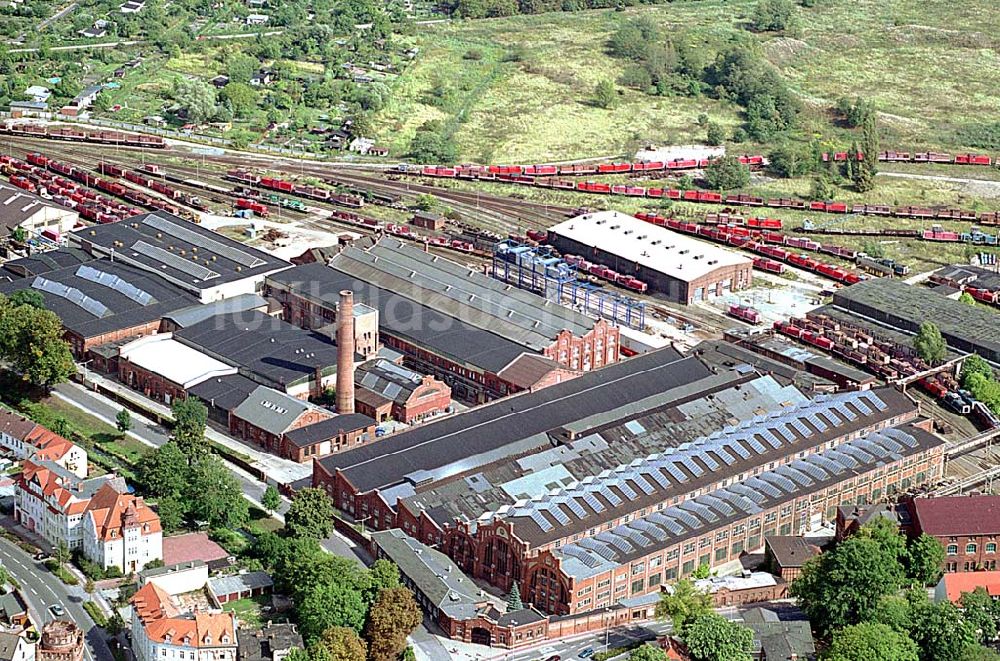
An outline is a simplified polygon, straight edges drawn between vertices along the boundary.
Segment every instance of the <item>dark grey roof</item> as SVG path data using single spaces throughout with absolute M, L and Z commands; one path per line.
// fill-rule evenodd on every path
M 272 434 L 280 436 L 291 427 L 301 415 L 315 406 L 307 402 L 290 396 L 282 392 L 263 386 L 258 386 L 249 396 L 232 411 L 232 415 Z
M 388 400 L 402 403 L 407 401 L 415 389 L 422 384 L 422 375 L 380 357 L 359 365 L 355 373 L 355 382 L 357 387 L 376 393 Z
M 336 373 L 337 349 L 325 336 L 307 331 L 257 311 L 249 312 L 219 315 L 176 331 L 174 337 L 180 341 L 192 346 L 217 359 L 240 368 L 240 373 L 260 383 L 283 390 L 289 385 L 312 378 L 317 367 L 321 368 L 324 375 Z
M 372 537 L 380 553 L 397 565 L 402 575 L 433 605 L 455 619 L 461 620 L 475 616 L 477 612 L 477 605 L 486 601 L 473 581 L 461 571 L 448 556 L 435 549 L 425 545 L 396 528 L 372 533 Z
M 222 576 L 209 579 L 209 588 L 214 595 L 227 595 L 248 590 L 269 588 L 273 586 L 273 581 L 270 575 L 264 571 L 254 571 L 239 574 Z
M 165 315 L 164 318 L 171 321 L 180 329 L 219 315 L 266 309 L 268 304 L 266 300 L 258 294 L 247 293 L 205 304 L 200 304 L 177 310 Z
M 3 268 L 10 273 L 19 277 L 30 277 L 36 275 L 41 275 L 62 268 L 95 261 L 95 258 L 80 249 L 63 247 L 57 250 L 35 254 L 9 261 L 3 264 Z
M 416 483 L 464 472 L 474 467 L 550 444 L 549 433 L 563 434 L 563 427 L 589 417 L 606 415 L 605 425 L 635 414 L 643 407 L 642 400 L 709 376 L 710 370 L 696 358 L 684 358 L 673 348 L 665 348 L 616 363 L 536 392 L 520 394 L 389 437 L 376 444 L 319 460 L 330 473 L 339 470 L 361 492 L 407 482 Z
M 240 374 L 232 374 L 205 380 L 188 389 L 188 394 L 199 398 L 207 405 L 213 406 L 225 411 L 230 411 L 234 409 L 241 403 L 258 387 L 258 383 Z
M 972 306 L 941 296 L 928 294 L 926 290 L 889 278 L 876 278 L 858 283 L 835 292 L 833 305 L 843 308 L 912 333 L 916 332 L 922 322 L 929 321 L 936 325 L 951 348 L 969 352 L 977 352 L 985 358 L 995 362 L 1000 361 L 1000 336 L 997 331 L 999 317 L 996 312 L 981 305 Z
M 5 661 L 13 661 L 19 644 L 21 643 L 21 636 L 15 633 L 4 631 L 0 631 L 0 660 Z M 27 646 L 30 644 L 25 641 L 23 645 Z M 26 609 L 20 612 L 27 612 Z
M 396 295 L 391 291 L 367 284 L 343 272 L 318 263 L 309 263 L 271 275 L 267 280 L 286 286 L 299 294 L 333 307 L 337 306 L 340 290 L 352 290 L 357 301 L 378 309 L 380 331 L 403 339 L 417 346 L 426 348 L 442 356 L 495 374 L 527 350 L 525 347 L 495 333 L 475 327 L 462 320 L 441 313 L 414 301 Z
M 162 211 L 132 217 L 119 222 L 93 226 L 71 233 L 68 237 L 71 244 L 81 246 L 98 255 L 108 255 L 113 251 L 116 259 L 136 264 L 191 291 L 197 291 L 253 276 L 269 273 L 287 267 L 289 263 L 255 248 L 249 247 L 223 235 Z
M 295 625 L 290 623 L 269 624 L 260 630 L 241 629 L 238 636 L 238 661 L 274 661 L 276 652 L 280 653 L 295 648 L 303 648 L 303 638 L 298 632 Z
M 945 267 L 935 272 L 934 275 L 976 288 L 984 288 L 993 290 L 1000 289 L 1000 273 L 980 266 L 962 264 Z
M 158 320 L 166 313 L 194 304 L 198 301 L 189 293 L 138 268 L 118 261 L 96 260 L 49 271 L 43 274 L 0 284 L 0 293 L 9 294 L 22 289 L 34 289 L 43 294 L 45 306 L 60 318 L 65 328 L 86 338 L 118 330 L 130 328 Z
M 767 535 L 765 539 L 765 546 L 779 565 L 783 568 L 793 568 L 802 567 L 806 561 L 819 553 L 819 548 L 811 544 L 804 537 L 779 535 Z
M 593 328 L 596 320 L 567 307 L 549 301 L 538 295 L 491 278 L 476 270 L 426 252 L 392 237 L 385 237 L 364 250 L 350 245 L 330 261 L 330 266 L 360 280 L 450 316 L 458 317 L 473 326 L 496 333 L 535 351 L 540 351 L 550 346 L 558 333 L 566 329 L 576 335 L 585 334 Z
M 775 611 L 759 607 L 750 609 L 743 613 L 744 624 L 754 632 L 755 644 L 767 661 L 789 661 L 793 659 L 800 661 L 814 661 L 817 657 L 809 620 L 782 620 Z
M 304 447 L 325 441 L 336 437 L 343 433 L 348 433 L 376 426 L 376 421 L 368 416 L 356 413 L 350 414 L 341 414 L 308 426 L 288 431 L 285 436 L 292 444 L 298 447 Z
M 66 210 L 36 195 L 5 182 L 0 182 L 0 228 L 8 233 L 45 208 L 49 207 L 66 212 Z

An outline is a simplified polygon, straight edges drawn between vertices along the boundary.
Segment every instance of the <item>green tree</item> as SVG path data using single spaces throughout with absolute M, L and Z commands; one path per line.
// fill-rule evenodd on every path
M 959 295 L 958 300 L 963 303 L 970 306 L 976 306 L 976 300 L 969 292 L 965 291 Z
M 21 375 L 22 379 L 37 386 L 48 388 L 64 381 L 76 371 L 69 345 L 63 337 L 64 333 L 60 319 L 52 312 L 35 306 L 36 299 L 28 294 L 20 299 L 28 301 L 19 304 L 0 295 L 0 359 L 6 360 L 14 371 Z
M 820 174 L 813 179 L 810 195 L 810 199 L 817 200 L 830 200 L 834 198 L 835 194 L 835 188 L 831 183 L 827 176 Z
M 971 374 L 978 374 L 988 379 L 993 380 L 993 370 L 989 363 L 982 358 L 977 354 L 973 354 L 964 359 L 960 374 L 960 380 L 963 386 L 967 387 L 966 382 Z
M 189 465 L 205 454 L 204 437 L 207 421 L 207 409 L 201 401 L 193 397 L 182 399 L 175 399 L 172 408 L 172 414 L 174 421 L 172 437 L 177 446 L 188 459 Z
M 191 467 L 186 501 L 189 506 L 189 515 L 198 520 L 207 522 L 212 528 L 237 529 L 248 520 L 249 507 L 236 478 L 216 456 L 208 455 L 197 460 Z
M 715 613 L 707 613 L 699 616 L 689 623 L 684 632 L 683 639 L 694 661 L 752 661 L 753 632 L 748 628 L 736 622 L 731 621 Z
M 909 542 L 907 553 L 907 575 L 921 585 L 935 585 L 940 578 L 945 557 L 945 549 L 937 539 L 927 534 L 922 534 Z
M 737 156 L 727 155 L 716 160 L 705 168 L 705 179 L 708 187 L 715 190 L 733 190 L 742 188 L 748 185 L 750 180 L 750 173 L 748 167 L 740 162 Z
M 27 241 L 28 235 L 24 227 L 17 226 L 10 232 L 10 239 L 16 243 L 23 244 Z M 40 294 L 34 290 L 19 290 L 10 296 L 12 297 L 23 292 L 32 292 Z
M 54 558 L 60 566 L 67 564 L 71 558 L 71 553 L 65 542 L 59 540 L 54 550 Z
M 138 464 L 137 471 L 137 479 L 146 492 L 155 498 L 178 497 L 184 492 L 187 484 L 188 462 L 187 458 L 174 441 L 169 441 L 144 457 L 143 461 Z
M 705 579 L 709 578 L 711 575 L 711 566 L 707 563 L 701 563 L 695 570 L 692 574 L 692 578 L 696 580 Z
M 639 17 L 623 24 L 612 35 L 608 44 L 611 54 L 617 57 L 635 60 L 642 60 L 646 58 L 650 45 L 660 40 L 660 30 L 658 25 L 648 17 Z
M 324 539 L 332 534 L 334 513 L 331 500 L 323 490 L 316 488 L 305 488 L 298 491 L 293 498 L 289 509 L 285 515 L 285 527 L 293 536 L 308 537 L 319 539 Z
M 209 84 L 199 80 L 182 77 L 176 77 L 174 81 L 171 93 L 173 99 L 187 114 L 189 120 L 199 123 L 207 121 L 213 117 L 216 111 L 217 96 L 216 89 Z
M 631 651 L 627 661 L 667 661 L 666 653 L 661 649 L 651 644 L 643 644 Z
M 918 356 L 929 364 L 934 365 L 940 362 L 945 358 L 947 350 L 947 345 L 938 328 L 933 322 L 923 322 L 920 326 L 918 332 L 913 341 L 913 346 Z
M 877 259 L 884 258 L 886 255 L 885 246 L 879 241 L 875 239 L 864 239 L 862 241 L 861 248 L 864 253 L 870 257 Z
M 964 619 L 970 623 L 978 634 L 979 643 L 986 643 L 996 639 L 998 632 L 997 620 L 998 614 L 998 607 L 996 603 L 983 587 L 979 586 L 974 591 L 964 593 L 959 597 Z
M 433 120 L 424 123 L 415 133 L 410 144 L 410 155 L 417 163 L 453 163 L 457 157 L 457 147 L 454 142 L 453 135 L 439 122 Z
M 165 532 L 172 532 L 181 528 L 184 523 L 186 512 L 186 507 L 179 497 L 175 496 L 167 496 L 159 499 L 157 503 L 157 512 L 160 518 L 161 524 Z M 187 468 L 185 463 L 184 469 L 186 472 Z
M 6 594 L 7 591 L 5 586 L 10 583 L 10 574 L 4 566 L 0 565 L 0 594 Z
M 824 633 L 869 619 L 881 598 L 898 590 L 903 580 L 903 569 L 894 552 L 871 537 L 854 536 L 842 542 L 832 550 L 810 560 L 792 584 L 790 592 L 795 597 L 815 628 Z
M 877 518 L 858 529 L 857 536 L 874 540 L 880 545 L 887 555 L 897 562 L 905 562 L 907 555 L 907 544 L 905 536 L 901 533 L 897 525 L 888 519 L 884 518 Z
M 662 620 L 671 619 L 675 632 L 681 632 L 685 625 L 701 615 L 711 612 L 712 608 L 712 599 L 711 595 L 695 586 L 693 582 L 687 579 L 682 579 L 673 585 L 671 591 L 661 593 L 655 612 L 657 618 Z
M 933 604 L 926 600 L 913 608 L 913 622 L 910 635 L 920 648 L 922 661 L 952 661 L 963 656 L 970 648 L 978 646 L 977 635 L 974 625 L 964 619 L 961 611 L 949 602 Z
M 867 192 L 875 189 L 875 177 L 877 173 L 877 156 L 879 149 L 879 141 L 875 114 L 871 113 L 865 118 L 862 131 L 862 140 L 859 148 L 851 148 L 853 149 L 848 158 L 853 162 L 853 181 L 856 189 L 860 192 Z M 862 158 L 858 159 L 857 153 L 860 148 Z
M 23 289 L 12 293 L 9 298 L 10 302 L 16 306 L 25 305 L 37 309 L 45 309 L 45 303 L 43 294 L 37 290 L 33 289 Z M 24 229 L 19 227 L 17 229 Z
M 124 434 L 132 428 L 132 422 L 130 412 L 126 409 L 122 407 L 116 415 L 116 428 L 120 434 Z
M 256 110 L 258 101 L 258 94 L 253 88 L 244 83 L 229 82 L 222 90 L 220 95 L 224 101 L 228 101 L 236 117 L 245 118 L 249 116 Z
M 108 622 L 105 628 L 109 635 L 116 638 L 125 628 L 125 624 L 122 617 L 116 608 L 114 609 L 111 616 L 108 618 Z
M 848 626 L 835 632 L 828 650 L 823 657 L 823 661 L 907 661 L 919 661 L 919 650 L 915 642 L 905 634 L 898 632 L 883 624 L 865 623 Z
M 366 661 L 368 649 L 366 642 L 362 640 L 356 631 L 352 628 L 340 626 L 334 626 L 324 631 L 318 640 L 310 650 L 310 656 L 313 661 Z
M 721 145 L 725 140 L 725 130 L 718 124 L 713 122 L 709 122 L 706 131 L 706 144 L 714 146 Z
M 792 0 L 759 0 L 751 17 L 752 27 L 757 31 L 765 32 L 770 31 L 784 31 L 793 26 L 795 15 L 795 7 Z
M 330 582 L 313 585 L 306 591 L 302 600 L 297 605 L 297 613 L 301 632 L 307 643 L 318 641 L 324 632 L 333 627 L 347 627 L 359 633 L 365 621 L 366 609 L 360 592 L 351 585 L 341 582 Z
M 612 108 L 616 105 L 617 99 L 617 92 L 613 82 L 607 78 L 599 82 L 596 86 L 594 94 L 594 104 L 598 107 L 608 109 Z
M 514 580 L 510 591 L 507 596 L 507 611 L 510 612 L 520 610 L 524 607 L 522 602 L 518 583 Z
M 379 559 L 374 562 L 367 572 L 366 583 L 363 594 L 366 604 L 372 604 L 383 590 L 401 587 L 399 567 L 389 560 Z
M 269 513 L 273 513 L 281 506 L 281 498 L 277 489 L 274 485 L 268 484 L 263 493 L 261 503 L 267 511 Z
M 260 63 L 258 59 L 244 53 L 238 52 L 229 56 L 226 61 L 226 73 L 229 77 L 230 83 L 248 83 L 259 68 Z
M 807 173 L 811 168 L 812 163 L 811 156 L 801 145 L 789 142 L 784 142 L 771 151 L 768 156 L 769 169 L 779 176 L 786 177 L 796 177 Z M 828 196 L 813 199 L 829 199 Z
M 63 415 L 58 415 L 53 422 L 52 427 L 52 431 L 53 431 L 60 436 L 67 437 L 71 434 L 71 429 L 68 421 Z
M 371 607 L 365 629 L 365 636 L 369 643 L 369 661 L 394 661 L 405 648 L 407 638 L 422 622 L 422 613 L 409 589 L 401 587 L 387 589 L 381 592 Z

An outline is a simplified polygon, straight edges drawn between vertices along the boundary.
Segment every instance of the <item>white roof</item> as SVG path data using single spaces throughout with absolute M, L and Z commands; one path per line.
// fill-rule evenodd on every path
M 719 268 L 741 265 L 752 265 L 752 260 L 738 253 L 659 226 L 653 225 L 621 212 L 603 211 L 578 216 L 550 228 L 551 232 L 590 247 L 595 247 L 679 280 L 690 281 L 704 276 Z M 592 259 L 587 255 L 581 255 L 586 259 Z
M 140 338 L 120 348 L 120 357 L 143 369 L 156 374 L 186 389 L 211 378 L 238 373 L 237 369 L 202 353 L 173 339 L 170 332 Z

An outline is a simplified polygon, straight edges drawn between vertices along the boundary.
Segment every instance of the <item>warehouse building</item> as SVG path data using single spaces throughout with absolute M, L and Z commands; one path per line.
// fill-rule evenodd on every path
M 690 304 L 750 287 L 752 279 L 752 260 L 736 252 L 643 221 L 620 212 L 604 211 L 581 215 L 549 228 L 548 241 L 561 252 L 582 257 L 588 261 L 604 265 L 621 274 L 632 276 L 646 283 L 650 292 L 674 302 Z
M 924 290 L 890 278 L 875 278 L 841 289 L 835 293 L 832 305 L 834 311 L 840 309 L 909 334 L 915 334 L 923 321 L 932 322 L 939 328 L 950 349 L 976 354 L 1000 366 L 1000 336 L 997 332 L 997 314 L 981 305 L 971 306 L 942 296 L 930 295 Z M 826 307 L 814 310 L 814 314 L 824 314 Z
M 77 212 L 62 206 L 54 204 L 50 201 L 5 182 L 0 182 L 0 238 L 8 237 L 18 228 L 23 229 L 30 238 L 46 229 L 53 238 L 71 230 L 79 219 Z
M 408 424 L 415 423 L 448 410 L 451 404 L 451 389 L 444 383 L 429 375 L 422 375 L 385 359 L 378 358 L 360 365 L 355 372 L 355 400 L 356 410 L 381 422 L 392 419 Z
M 8 295 L 19 290 L 29 289 L 41 293 L 46 307 L 60 318 L 73 354 L 79 360 L 86 360 L 90 351 L 100 346 L 132 339 L 156 332 L 164 315 L 196 303 L 197 299 L 187 291 L 144 270 L 120 261 L 103 259 L 74 264 L 77 255 L 71 253 L 64 261 L 60 256 L 61 251 L 46 254 L 47 261 L 38 256 L 29 260 L 18 260 L 21 267 L 41 273 L 0 283 L 0 294 Z M 71 265 L 58 266 L 66 261 Z
M 323 391 L 334 384 L 336 379 L 338 349 L 327 337 L 302 329 L 254 310 L 210 317 L 176 331 L 173 336 L 176 340 L 220 361 L 237 367 L 240 374 L 258 383 L 300 398 L 322 395 Z
M 169 332 L 142 337 L 120 347 L 118 354 L 118 377 L 121 382 L 141 392 L 147 397 L 170 405 L 175 399 L 185 399 L 190 388 L 206 380 L 236 374 L 237 368 L 217 360 L 175 340 Z
M 362 448 L 315 462 L 313 484 L 325 489 L 339 509 L 378 530 L 396 528 L 447 553 L 461 570 L 506 592 L 516 580 L 525 602 L 551 614 L 576 614 L 624 603 L 644 611 L 645 600 L 655 600 L 661 583 L 690 575 L 700 564 L 721 565 L 762 548 L 765 535 L 799 535 L 832 518 L 841 502 L 868 502 L 941 476 L 941 445 L 909 397 L 891 388 L 809 397 L 741 363 L 726 371 L 664 348 L 535 393 L 523 394 L 384 439 L 379 448 Z
M 286 318 L 307 327 L 316 327 L 309 319 L 319 317 L 328 325 L 334 317 L 340 290 L 352 290 L 356 300 L 378 311 L 379 336 L 385 345 L 403 354 L 409 367 L 440 378 L 451 387 L 455 397 L 468 401 L 483 402 L 527 389 L 523 383 L 506 380 L 499 374 L 526 355 L 542 355 L 554 361 L 547 366 L 548 379 L 536 375 L 537 362 L 525 370 L 533 386 L 564 380 L 569 374 L 559 370 L 585 372 L 619 360 L 619 330 L 604 320 L 597 320 L 486 276 L 464 266 L 424 252 L 391 238 L 346 247 L 326 265 L 310 263 L 268 277 L 265 294 L 281 303 Z M 515 376 L 523 370 L 509 370 Z
M 67 236 L 70 245 L 81 248 L 95 257 L 107 257 L 155 274 L 160 278 L 194 294 L 200 302 L 206 303 L 243 294 L 260 292 L 265 275 L 290 267 L 289 263 L 257 249 L 249 247 L 223 235 L 162 211 L 133 217 L 119 222 L 93 226 L 72 233 Z

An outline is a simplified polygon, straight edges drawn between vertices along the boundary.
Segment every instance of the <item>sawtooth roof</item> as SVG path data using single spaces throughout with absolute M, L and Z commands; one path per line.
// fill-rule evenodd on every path
M 843 443 L 832 449 L 820 452 L 709 493 L 653 512 L 611 529 L 563 546 L 554 552 L 561 558 L 561 567 L 569 576 L 586 577 L 593 576 L 648 554 L 652 548 L 665 548 L 714 530 L 817 490 L 944 443 L 941 439 L 912 425 L 907 425 L 877 432 Z

